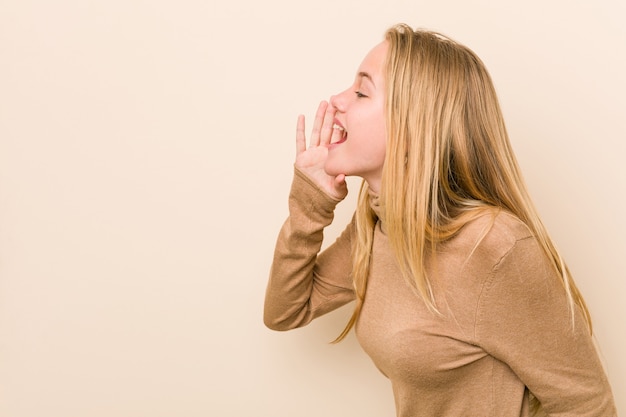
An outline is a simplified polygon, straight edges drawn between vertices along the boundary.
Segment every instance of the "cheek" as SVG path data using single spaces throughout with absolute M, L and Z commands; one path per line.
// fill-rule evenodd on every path
M 376 132 L 377 135 L 381 137 L 383 141 L 386 137 L 387 133 L 386 126 L 386 121 L 384 115 L 384 107 L 382 102 L 376 106 L 376 109 L 371 116 L 370 120 L 372 120 L 372 132 Z
M 385 136 L 381 136 L 383 137 L 380 137 L 378 142 L 376 146 L 378 159 L 381 163 L 384 161 L 386 153 L 386 143 Z
M 375 142 L 377 148 L 384 150 L 386 148 L 387 136 L 387 132 L 385 120 L 381 118 L 378 120 L 376 125 L 372 131 L 375 132 L 375 137 L 373 138 Z
M 386 130 L 384 124 L 374 126 L 370 126 L 370 129 L 368 133 L 368 159 L 373 162 L 377 164 L 382 164 L 385 158 L 386 150 Z

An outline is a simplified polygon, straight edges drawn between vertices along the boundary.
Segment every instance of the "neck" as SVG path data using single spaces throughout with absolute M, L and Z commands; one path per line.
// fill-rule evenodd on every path
M 373 179 L 371 178 L 364 178 L 366 177 L 362 178 L 367 182 L 369 190 L 373 193 L 379 195 L 380 193 L 380 178 Z

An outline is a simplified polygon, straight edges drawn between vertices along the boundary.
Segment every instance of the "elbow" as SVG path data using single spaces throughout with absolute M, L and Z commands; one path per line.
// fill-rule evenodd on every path
M 266 327 L 275 331 L 285 331 L 301 327 L 308 322 L 297 315 L 290 315 L 285 311 L 274 309 L 266 305 L 264 312 L 263 321 Z
M 282 320 L 276 315 L 266 310 L 264 313 L 263 320 L 265 326 L 271 330 L 278 331 L 284 331 L 289 330 L 294 327 L 289 326 L 288 322 L 286 320 Z
M 281 325 L 281 323 L 266 315 L 264 317 L 264 324 L 268 329 L 276 331 L 281 331 L 288 330 L 288 329 Z

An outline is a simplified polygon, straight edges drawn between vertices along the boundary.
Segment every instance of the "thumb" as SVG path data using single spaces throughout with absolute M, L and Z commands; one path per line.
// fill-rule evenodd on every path
M 344 174 L 340 174 L 334 178 L 333 183 L 334 188 L 341 193 L 345 195 L 347 192 L 347 185 L 345 179 L 346 178 Z

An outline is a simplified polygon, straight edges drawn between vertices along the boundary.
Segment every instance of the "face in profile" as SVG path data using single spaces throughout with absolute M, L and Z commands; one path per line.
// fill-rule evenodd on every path
M 389 44 L 385 41 L 375 47 L 366 55 L 358 70 L 353 84 L 346 90 L 332 97 L 329 103 L 336 109 L 335 124 L 335 129 L 339 129 L 343 135 L 334 135 L 340 138 L 329 145 L 328 157 L 324 169 L 330 175 L 337 175 L 342 174 L 359 176 L 366 180 L 372 190 L 379 191 L 386 145 L 385 102 L 385 63 Z

